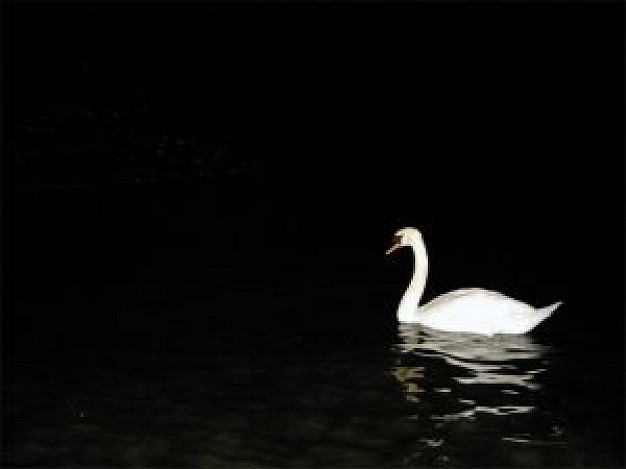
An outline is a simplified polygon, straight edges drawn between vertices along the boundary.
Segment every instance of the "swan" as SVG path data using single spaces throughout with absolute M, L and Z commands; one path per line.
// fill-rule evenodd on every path
M 481 334 L 490 336 L 496 334 L 523 334 L 528 332 L 552 314 L 563 302 L 557 302 L 544 308 L 537 308 L 497 292 L 476 288 L 459 289 L 439 296 L 425 304 L 420 305 L 426 282 L 428 270 L 428 259 L 426 249 L 421 232 L 415 228 L 407 227 L 399 230 L 393 235 L 391 247 L 386 251 L 387 256 L 400 247 L 411 247 L 414 255 L 414 270 L 412 278 L 399 304 L 397 311 L 398 321 L 402 323 L 416 323 L 433 329 L 451 332 L 460 332 Z

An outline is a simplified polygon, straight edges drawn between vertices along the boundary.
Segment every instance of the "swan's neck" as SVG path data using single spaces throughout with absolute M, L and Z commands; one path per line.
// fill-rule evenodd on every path
M 418 311 L 419 304 L 425 288 L 428 270 L 428 259 L 425 247 L 422 242 L 411 245 L 414 255 L 414 271 L 411 281 L 400 302 L 398 309 L 398 319 L 401 321 L 410 321 L 410 319 L 415 317 Z

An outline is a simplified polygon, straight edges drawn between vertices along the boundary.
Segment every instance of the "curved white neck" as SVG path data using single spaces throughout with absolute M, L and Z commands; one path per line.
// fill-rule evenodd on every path
M 406 321 L 412 319 L 417 314 L 420 301 L 422 297 L 425 288 L 428 270 L 428 258 L 424 244 L 417 241 L 410 245 L 414 254 L 414 271 L 411 281 L 400 302 L 397 313 L 399 321 Z

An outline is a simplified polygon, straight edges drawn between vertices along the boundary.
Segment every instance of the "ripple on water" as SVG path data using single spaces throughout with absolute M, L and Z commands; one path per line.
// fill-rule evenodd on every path
M 550 372 L 552 351 L 529 337 L 500 337 L 486 338 L 436 332 L 413 326 L 399 328 L 399 341 L 394 345 L 305 351 L 297 347 L 289 353 L 251 355 L 215 345 L 210 350 L 174 360 L 163 355 L 146 356 L 142 365 L 117 369 L 92 367 L 83 370 L 74 387 L 54 389 L 54 381 L 45 381 L 47 394 L 42 391 L 42 383 L 34 381 L 19 390 L 36 400 L 24 408 L 10 462 L 16 465 L 81 466 L 241 467 L 312 466 L 348 467 L 423 466 L 572 466 L 578 462 L 569 432 L 546 401 L 545 375 Z M 62 366 L 47 373 L 62 375 Z

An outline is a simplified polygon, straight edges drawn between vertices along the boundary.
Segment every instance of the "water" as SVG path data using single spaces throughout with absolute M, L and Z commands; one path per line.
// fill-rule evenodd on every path
M 611 415 L 598 415 L 615 404 L 598 387 L 612 366 L 582 358 L 534 336 L 486 337 L 428 330 L 417 325 L 396 325 L 393 319 L 367 324 L 331 318 L 342 311 L 322 313 L 310 324 L 274 314 L 269 322 L 262 320 L 204 322 L 204 331 L 179 322 L 185 311 L 171 309 L 169 331 L 140 323 L 116 329 L 71 331 L 52 338 L 44 334 L 21 337 L 29 343 L 17 357 L 11 412 L 16 431 L 5 456 L 11 466 L 188 467 L 358 467 L 362 466 L 437 467 L 482 466 L 515 467 L 569 467 L 618 466 L 620 455 Z M 284 299 L 281 307 L 292 308 L 298 301 Z

